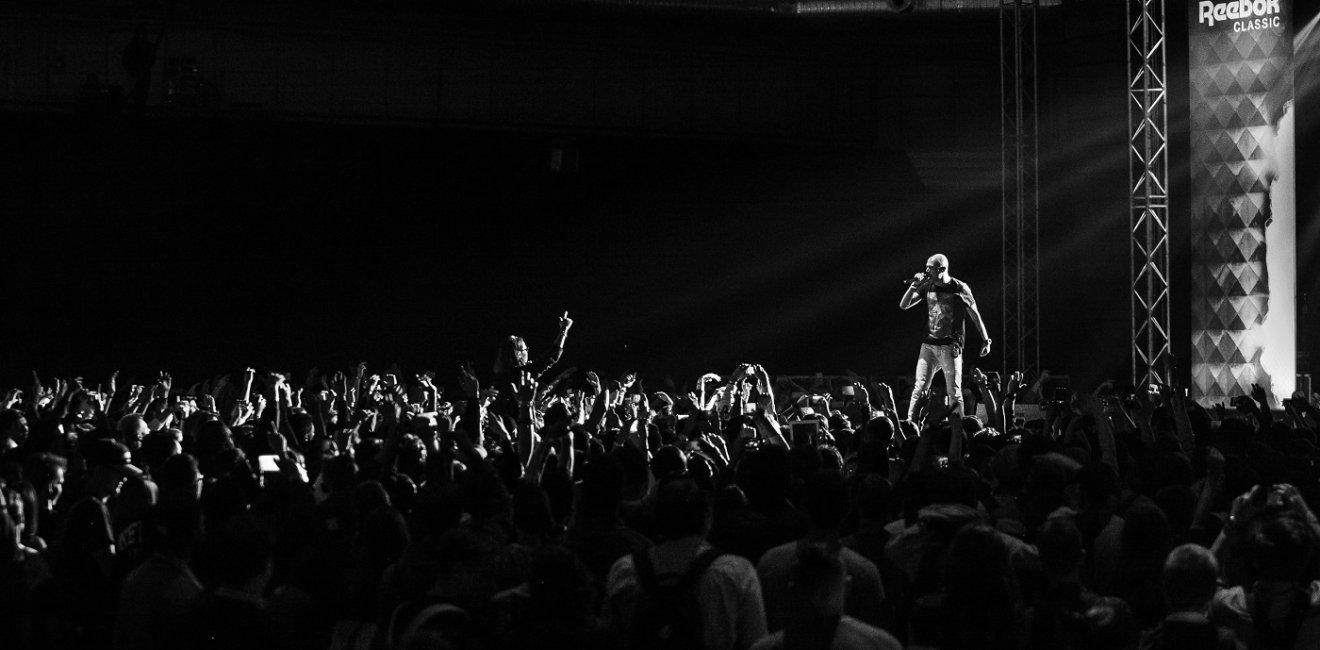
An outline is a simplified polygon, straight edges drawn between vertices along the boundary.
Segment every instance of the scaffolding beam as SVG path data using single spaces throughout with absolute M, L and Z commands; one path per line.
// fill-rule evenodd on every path
M 1037 0 L 1000 0 L 1001 73 L 1002 207 L 1003 332 L 1000 341 L 1005 374 L 1019 370 L 1029 379 L 1039 376 L 1039 311 L 1038 217 L 1039 207 L 1037 85 Z
M 1171 371 L 1169 253 L 1169 231 L 1167 112 L 1165 15 L 1164 0 L 1128 0 L 1129 46 L 1127 60 L 1129 76 L 1129 154 L 1132 372 L 1135 385 L 1179 379 L 1168 375 Z

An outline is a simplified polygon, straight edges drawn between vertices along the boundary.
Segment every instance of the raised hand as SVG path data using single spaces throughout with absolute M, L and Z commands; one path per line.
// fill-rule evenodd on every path
M 1215 414 L 1215 420 L 1222 422 L 1229 418 L 1229 412 L 1226 404 L 1223 401 L 1212 404 L 1212 408 Z
M 480 384 L 470 365 L 465 365 L 460 367 L 459 372 L 459 385 L 466 397 L 471 398 L 478 396 L 480 389 Z
M 743 363 L 738 365 L 730 375 L 729 380 L 732 382 L 737 382 L 742 380 L 743 378 L 752 376 L 754 372 L 751 364 Z
M 85 391 L 83 393 L 88 405 L 94 409 L 95 413 L 100 414 L 105 413 L 107 407 L 110 399 L 110 394 L 97 391 Z
M 38 383 L 37 388 L 37 392 L 34 396 L 35 404 L 37 408 L 42 409 L 53 403 L 56 399 L 55 390 L 51 388 L 42 386 Z
M 283 374 L 277 373 L 272 373 L 271 375 L 273 382 L 272 387 L 273 399 L 278 403 L 289 405 L 291 404 L 291 394 L 286 383 L 287 379 Z
M 1313 426 L 1305 421 L 1308 417 L 1316 421 L 1317 410 L 1316 406 L 1309 401 L 1303 392 L 1298 391 L 1294 393 L 1291 403 L 1297 415 L 1302 427 Z
M 722 436 L 712 432 L 702 432 L 700 439 L 704 442 L 714 448 L 727 464 L 729 458 L 729 451 L 726 442 Z
M 983 390 L 987 388 L 987 377 L 984 372 L 977 368 L 973 368 L 971 372 L 972 378 L 976 385 Z
M 704 433 L 693 438 L 693 439 L 698 448 L 705 452 L 721 465 L 726 465 L 729 461 L 729 457 L 727 448 L 722 438 Z
M 1253 399 L 1260 405 L 1261 409 L 1267 410 L 1269 408 L 1271 397 L 1267 391 L 1259 384 L 1253 383 L 1250 392 Z
M 0 410 L 11 408 L 21 400 L 22 391 L 15 388 L 11 388 L 6 393 L 0 406 Z
M 433 382 L 434 373 L 430 371 L 418 374 L 416 377 L 421 387 L 429 391 L 435 391 L 436 388 Z
M 1023 386 L 1023 380 L 1024 376 L 1021 371 L 1015 371 L 1010 374 L 1006 392 L 1006 396 L 1010 398 L 1016 398 L 1018 397 Z
M 235 401 L 231 409 L 230 416 L 230 426 L 235 427 L 242 424 L 255 414 L 255 408 L 247 401 Z
M 562 333 L 566 333 L 571 327 L 573 323 L 573 320 L 569 318 L 567 310 L 566 312 L 565 310 L 559 318 L 559 328 Z
M 912 410 L 913 413 L 921 413 L 927 406 L 932 404 L 931 393 L 928 389 L 913 395 L 911 399 L 915 402 L 915 406 Z M 929 416 L 926 420 L 932 420 Z
M 696 393 L 689 391 L 685 397 L 686 399 L 696 411 L 704 411 L 704 407 Z
M 585 379 L 588 384 L 593 390 L 592 394 L 597 395 L 601 393 L 601 380 L 595 371 L 588 371 L 585 375 Z
M 1231 399 L 1231 404 L 1236 408 L 1238 412 L 1247 415 L 1255 415 L 1258 410 L 1256 403 L 1250 396 L 1244 395 L 1239 395 Z
M 499 390 L 494 388 L 487 388 L 480 391 L 480 404 L 482 408 L 488 407 L 498 398 Z
M 876 385 L 878 399 L 883 410 L 896 410 L 896 405 L 893 393 L 892 388 L 885 383 L 881 382 Z
M 179 420 L 181 422 L 187 419 L 191 414 L 197 410 L 197 404 L 193 401 L 184 399 L 180 399 L 174 406 L 178 414 Z

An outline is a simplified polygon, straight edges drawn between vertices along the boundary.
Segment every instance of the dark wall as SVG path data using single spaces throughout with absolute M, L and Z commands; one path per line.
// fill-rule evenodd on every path
M 4 262 L 12 315 L 4 319 L 7 378 L 35 368 L 57 373 L 149 372 L 166 367 L 181 376 L 256 367 L 340 367 L 357 360 L 435 368 L 446 376 L 463 359 L 487 368 L 500 336 L 523 333 L 535 349 L 546 346 L 563 309 L 576 319 L 566 363 L 617 371 L 628 367 L 685 378 L 755 360 L 778 373 L 857 371 L 887 377 L 910 372 L 924 316 L 895 308 L 903 279 L 934 251 L 950 255 L 955 275 L 972 283 L 996 340 L 1002 323 L 997 30 L 993 15 L 953 14 L 888 24 L 875 32 L 839 21 L 795 29 L 782 22 L 721 31 L 719 22 L 668 33 L 658 25 L 638 45 L 660 62 L 676 42 L 722 44 L 734 61 L 773 47 L 774 34 L 789 35 L 779 55 L 879 73 L 838 102 L 870 102 L 875 118 L 855 119 L 842 138 L 775 137 L 764 133 L 693 134 L 622 128 L 538 128 L 533 119 L 522 123 L 376 125 L 322 122 L 223 109 L 201 117 L 161 114 L 141 117 L 9 112 L 0 115 L 8 140 L 0 160 L 13 188 Z M 1128 353 L 1125 107 L 1121 12 L 1084 3 L 1043 23 L 1041 63 L 1041 230 L 1042 366 L 1084 382 L 1125 375 Z M 489 38 L 545 40 L 544 32 L 488 29 Z M 582 32 L 611 43 L 625 36 L 598 25 Z M 551 171 L 553 148 L 567 152 L 567 171 Z M 999 369 L 998 351 L 979 365 Z M 791 109 L 770 102 L 770 115 Z
M 17 136 L 7 157 L 17 195 L 4 263 L 10 298 L 4 340 L 22 341 L 8 353 L 7 367 L 90 373 L 113 365 L 174 368 L 178 374 L 239 368 L 246 364 L 297 368 L 353 362 L 449 365 L 467 358 L 486 366 L 499 336 L 518 332 L 544 347 L 563 309 L 576 319 L 568 362 L 646 367 L 686 375 L 751 359 L 787 371 L 850 367 L 874 372 L 892 365 L 886 342 L 899 280 L 928 253 L 919 243 L 945 215 L 919 215 L 919 184 L 898 153 L 819 150 L 761 144 L 586 138 L 576 141 L 577 172 L 551 172 L 549 148 L 542 136 L 214 119 L 204 121 L 9 114 L 4 128 Z M 920 316 L 907 314 L 904 335 L 918 329 Z

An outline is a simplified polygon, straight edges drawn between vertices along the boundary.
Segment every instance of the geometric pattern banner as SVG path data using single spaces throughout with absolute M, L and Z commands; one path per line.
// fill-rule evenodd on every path
M 1292 78 L 1291 6 L 1287 0 L 1232 0 L 1224 2 L 1189 2 L 1191 177 L 1191 365 L 1193 397 L 1206 405 L 1247 393 L 1255 383 L 1278 395 L 1289 396 L 1295 380 L 1295 319 L 1293 313 L 1295 262 L 1290 270 L 1282 262 L 1291 250 L 1295 260 L 1295 232 L 1281 233 L 1278 226 L 1292 227 L 1292 219 L 1278 219 L 1277 209 L 1293 205 L 1293 196 L 1282 197 L 1281 166 L 1291 166 L 1291 141 L 1284 148 L 1280 120 L 1291 110 Z

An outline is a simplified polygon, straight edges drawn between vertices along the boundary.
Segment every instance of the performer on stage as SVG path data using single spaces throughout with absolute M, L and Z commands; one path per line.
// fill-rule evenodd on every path
M 936 253 L 927 260 L 925 270 L 908 280 L 909 286 L 900 300 L 900 308 L 907 310 L 926 300 L 928 333 L 922 344 L 916 368 L 914 385 L 908 411 L 908 420 L 914 420 L 918 397 L 924 392 L 936 369 L 943 370 L 952 409 L 950 421 L 953 434 L 949 456 L 957 461 L 961 461 L 961 419 L 963 415 L 963 399 L 961 390 L 962 354 L 965 342 L 964 319 L 970 317 L 983 341 L 979 356 L 988 356 L 992 343 L 969 286 L 949 274 L 947 256 Z

